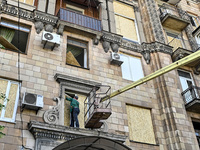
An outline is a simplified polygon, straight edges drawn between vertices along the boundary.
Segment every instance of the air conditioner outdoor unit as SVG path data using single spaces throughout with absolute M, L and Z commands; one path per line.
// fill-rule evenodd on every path
M 174 5 L 178 3 L 180 0 L 161 0 L 163 1 Z
M 116 64 L 120 66 L 122 66 L 120 65 L 124 62 L 120 59 L 120 54 L 113 52 L 111 52 L 111 56 L 110 63 L 112 64 Z
M 22 106 L 24 108 L 36 110 L 38 110 L 42 108 L 43 108 L 43 96 L 41 95 L 34 94 L 25 92 L 23 97 Z
M 42 44 L 43 44 L 55 47 L 55 46 L 59 46 L 60 44 L 60 35 L 57 34 L 44 31 L 43 30 L 42 37 Z

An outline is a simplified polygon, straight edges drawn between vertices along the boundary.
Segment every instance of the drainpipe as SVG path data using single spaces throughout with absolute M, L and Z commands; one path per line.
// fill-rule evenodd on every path
M 108 22 L 108 29 L 110 33 L 111 31 L 110 18 L 109 12 L 108 1 L 109 0 L 106 0 L 106 6 L 107 10 Z

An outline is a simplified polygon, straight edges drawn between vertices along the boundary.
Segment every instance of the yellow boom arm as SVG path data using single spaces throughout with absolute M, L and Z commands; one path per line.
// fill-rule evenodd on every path
M 192 62 L 196 60 L 200 59 L 200 50 L 194 53 L 190 54 L 190 55 L 179 60 L 169 65 L 154 72 L 134 82 L 116 91 L 105 97 L 101 99 L 101 103 L 102 102 L 120 94 L 135 87 L 144 83 L 155 78 L 164 74 L 179 67 L 183 66 Z

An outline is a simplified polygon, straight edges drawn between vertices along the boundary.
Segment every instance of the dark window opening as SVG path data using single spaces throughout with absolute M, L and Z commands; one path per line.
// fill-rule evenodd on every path
M 68 39 L 67 49 L 66 60 L 66 64 L 70 64 L 71 65 L 80 67 L 84 68 L 88 68 L 87 61 L 87 44 L 84 42 L 83 42 L 76 40 Z
M 199 146 L 200 148 L 200 122 L 194 122 L 193 120 L 192 124 L 193 122 L 193 125 L 197 139 Z
M 13 22 L 7 21 L 3 19 L 0 23 L 0 48 L 17 52 L 20 51 L 22 53 L 26 53 L 26 50 L 29 36 L 30 28 L 22 25 L 19 25 Z

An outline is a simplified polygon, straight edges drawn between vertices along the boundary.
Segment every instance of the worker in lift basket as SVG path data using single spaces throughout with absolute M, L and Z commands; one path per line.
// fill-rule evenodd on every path
M 78 129 L 79 127 L 79 125 L 78 116 L 80 112 L 78 98 L 77 94 L 76 96 L 75 94 L 74 98 L 68 97 L 66 97 L 66 101 L 67 100 L 71 102 L 70 105 L 70 116 L 71 120 L 70 127 L 75 127 L 75 125 Z

